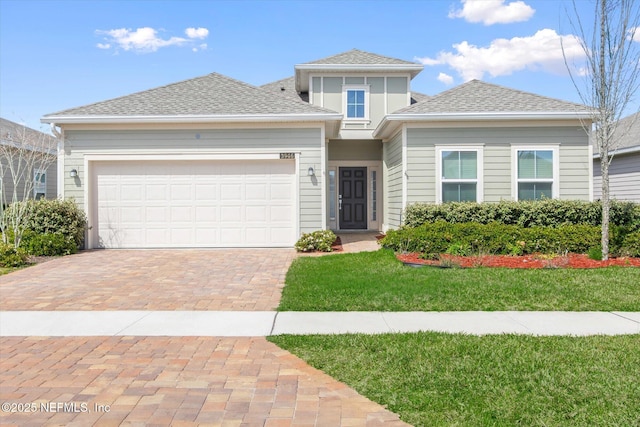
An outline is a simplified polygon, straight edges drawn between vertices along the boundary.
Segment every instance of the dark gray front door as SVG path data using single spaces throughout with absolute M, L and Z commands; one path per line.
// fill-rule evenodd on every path
M 367 187 L 366 183 L 367 171 L 367 167 L 339 167 L 339 187 L 340 221 L 339 225 L 340 229 L 367 229 Z

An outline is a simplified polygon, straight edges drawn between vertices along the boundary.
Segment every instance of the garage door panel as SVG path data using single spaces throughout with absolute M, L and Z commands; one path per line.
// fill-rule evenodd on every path
M 100 247 L 142 247 L 291 246 L 295 238 L 295 174 L 293 161 L 258 160 L 252 161 L 153 161 L 97 162 L 92 164 L 97 190 L 94 197 L 96 226 L 94 237 Z

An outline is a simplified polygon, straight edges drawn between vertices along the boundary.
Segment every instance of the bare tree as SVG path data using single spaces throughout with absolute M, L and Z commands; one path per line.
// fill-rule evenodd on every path
M 33 206 L 30 202 L 16 203 L 35 198 L 35 190 L 47 169 L 56 161 L 56 140 L 51 136 L 4 119 L 0 119 L 0 230 L 3 242 L 18 247 L 25 229 L 25 222 Z M 14 233 L 7 233 L 10 229 Z
M 636 0 L 595 0 L 593 21 L 589 27 L 585 26 L 578 12 L 575 0 L 573 0 L 574 18 L 570 21 L 574 31 L 578 37 L 586 58 L 586 65 L 575 70 L 568 62 L 566 53 L 564 56 L 567 69 L 583 103 L 591 107 L 593 127 L 586 130 L 591 134 L 600 158 L 600 164 L 602 179 L 602 237 L 601 242 L 603 259 L 608 259 L 609 251 L 610 196 L 609 187 L 609 167 L 618 142 L 623 135 L 625 129 L 618 129 L 618 123 L 629 106 L 639 88 L 640 62 L 640 3 Z

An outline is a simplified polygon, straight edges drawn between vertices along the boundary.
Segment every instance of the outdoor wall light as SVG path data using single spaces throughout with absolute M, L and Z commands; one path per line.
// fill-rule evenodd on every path
M 313 167 L 309 167 L 308 172 L 308 176 L 314 176 L 315 174 L 314 168 Z
M 78 171 L 76 169 L 72 169 L 70 172 L 70 177 L 72 178 L 76 178 L 78 175 Z

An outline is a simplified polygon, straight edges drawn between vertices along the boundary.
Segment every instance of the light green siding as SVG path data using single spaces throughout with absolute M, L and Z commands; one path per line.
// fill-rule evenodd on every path
M 572 199 L 589 200 L 589 171 L 588 140 L 584 131 L 578 127 L 547 127 L 541 128 L 528 127 L 510 128 L 407 129 L 407 172 L 408 178 L 407 203 L 421 202 L 436 203 L 436 154 L 435 145 L 483 145 L 483 161 L 484 201 L 493 202 L 512 199 L 512 144 L 532 146 L 559 144 L 560 188 L 559 197 L 563 199 Z
M 378 161 L 382 160 L 382 142 L 379 140 L 331 140 L 328 145 L 329 161 Z
M 408 97 L 409 85 L 407 77 L 387 77 L 387 109 L 389 113 L 408 106 Z
M 73 197 L 80 206 L 84 207 L 84 185 L 87 181 L 84 160 L 84 155 L 99 154 L 103 155 L 114 154 L 122 155 L 165 154 L 178 150 L 183 154 L 193 154 L 283 152 L 299 152 L 299 188 L 300 228 L 303 233 L 321 229 L 323 225 L 321 213 L 322 201 L 321 193 L 322 173 L 310 178 L 306 172 L 310 166 L 319 171 L 321 167 L 320 129 L 221 129 L 219 130 L 163 130 L 79 131 L 67 130 L 65 145 L 65 198 Z M 70 169 L 78 169 L 78 178 L 69 178 Z
M 387 228 L 398 228 L 401 224 L 403 207 L 402 202 L 402 134 L 398 133 L 394 138 L 383 144 L 383 161 L 384 175 L 386 176 L 384 188 L 384 200 L 386 201 L 384 209 L 384 221 Z
M 325 77 L 323 80 L 324 108 L 328 108 L 337 112 L 342 113 L 343 107 L 342 93 L 343 77 Z
M 321 106 L 322 100 L 321 94 L 322 92 L 322 81 L 320 77 L 313 77 L 312 80 L 312 87 L 311 89 L 312 93 L 317 94 L 316 96 L 311 97 L 314 105 L 319 106 Z
M 385 90 L 384 92 L 385 80 L 383 77 L 368 77 L 367 82 L 370 86 L 370 123 L 368 127 L 372 129 L 375 129 L 385 115 Z

